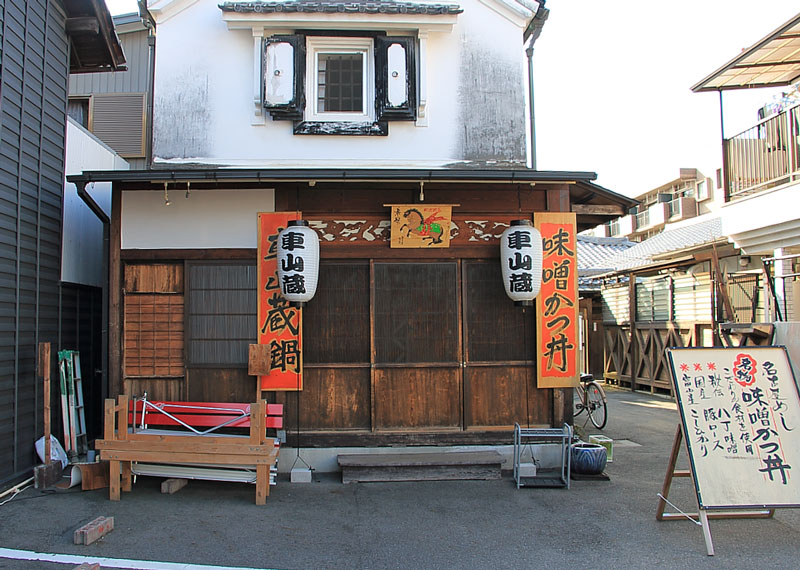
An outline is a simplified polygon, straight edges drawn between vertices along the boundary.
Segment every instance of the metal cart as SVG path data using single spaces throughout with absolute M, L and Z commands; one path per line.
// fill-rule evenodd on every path
M 524 486 L 557 487 L 563 486 L 570 488 L 570 476 L 571 458 L 570 447 L 573 436 L 573 428 L 567 423 L 561 428 L 522 428 L 518 423 L 514 424 L 513 473 L 517 488 Z M 537 472 L 537 476 L 528 476 L 521 461 L 524 447 L 533 444 L 561 445 L 561 467 L 553 472 Z

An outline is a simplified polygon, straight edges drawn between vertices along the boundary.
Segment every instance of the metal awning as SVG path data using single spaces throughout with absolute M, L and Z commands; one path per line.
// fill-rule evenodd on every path
M 723 66 L 690 88 L 694 92 L 717 91 L 738 89 L 785 86 L 800 80 L 800 13 L 793 18 L 738 55 Z

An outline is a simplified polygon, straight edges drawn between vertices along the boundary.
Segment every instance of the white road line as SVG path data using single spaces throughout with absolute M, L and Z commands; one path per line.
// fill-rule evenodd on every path
M 249 567 L 239 567 L 197 564 L 153 561 L 109 558 L 62 554 L 55 554 L 13 549 L 0 548 L 0 558 L 34 561 L 42 561 L 55 563 L 79 565 L 85 562 L 92 564 L 98 564 L 103 568 L 116 568 L 138 570 L 268 570 Z

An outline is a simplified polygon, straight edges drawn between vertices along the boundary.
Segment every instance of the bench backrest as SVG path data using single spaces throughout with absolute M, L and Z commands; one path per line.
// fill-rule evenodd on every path
M 137 428 L 141 425 L 143 411 L 145 424 L 149 426 L 166 426 L 187 427 L 183 424 L 196 428 L 232 427 L 239 428 L 250 428 L 250 404 L 233 403 L 148 401 L 138 400 L 131 400 L 129 404 L 129 424 Z M 266 404 L 265 428 L 282 429 L 283 425 L 283 404 Z

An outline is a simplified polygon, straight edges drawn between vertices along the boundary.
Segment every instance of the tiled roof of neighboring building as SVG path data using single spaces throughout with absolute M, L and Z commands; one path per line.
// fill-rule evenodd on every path
M 609 270 L 613 267 L 607 264 L 607 260 L 628 249 L 637 244 L 624 238 L 599 237 L 578 235 L 577 237 L 578 251 L 578 263 L 579 273 L 583 274 Z
M 720 218 L 716 217 L 674 229 L 667 230 L 641 242 L 609 259 L 608 262 L 613 269 L 617 271 L 647 266 L 654 262 L 654 257 L 664 253 L 676 252 L 714 242 L 724 237 Z
M 430 3 L 382 0 L 377 1 L 355 0 L 344 1 L 330 0 L 291 0 L 283 2 L 278 1 L 226 2 L 218 6 L 222 11 L 235 12 L 272 13 L 280 12 L 341 13 L 412 14 L 438 15 L 463 13 L 463 9 L 457 4 Z
M 583 291 L 592 290 L 600 290 L 600 281 L 592 278 L 592 276 L 608 272 L 614 268 L 607 261 L 636 244 L 624 238 L 597 237 L 577 235 L 577 246 L 579 290 Z

